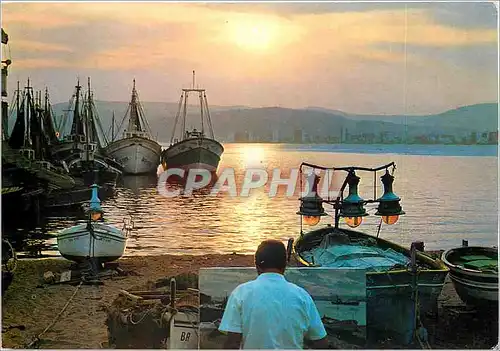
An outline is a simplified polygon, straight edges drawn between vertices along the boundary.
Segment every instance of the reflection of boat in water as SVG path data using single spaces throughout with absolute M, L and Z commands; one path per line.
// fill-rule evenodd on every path
M 160 162 L 161 147 L 158 142 L 152 139 L 151 131 L 138 96 L 135 86 L 135 78 L 133 82 L 132 98 L 127 111 L 118 129 L 120 131 L 124 122 L 128 117 L 128 125 L 124 132 L 122 139 L 114 140 L 114 132 L 113 139 L 106 147 L 105 152 L 123 166 L 124 174 L 134 174 L 155 173 Z M 112 128 L 114 131 L 114 124 Z
M 162 163 L 168 168 L 179 168 L 184 170 L 195 169 L 206 169 L 215 175 L 224 148 L 215 138 L 212 126 L 206 95 L 204 89 L 196 89 L 194 85 L 194 70 L 193 72 L 193 88 L 189 89 L 183 89 L 179 103 L 178 111 L 175 120 L 170 146 L 162 152 Z M 190 131 L 186 130 L 186 120 L 188 97 L 189 93 L 198 93 L 200 102 L 201 124 L 201 130 L 195 128 Z M 179 121 L 181 117 L 181 122 L 180 135 L 176 138 L 177 125 Z M 207 138 L 205 128 L 208 127 L 209 136 Z
M 301 199 L 301 208 L 298 213 L 302 215 L 302 221 L 314 225 L 318 224 L 320 217 L 326 215 L 322 203 L 331 204 L 335 210 L 335 226 L 331 225 L 305 233 L 301 232 L 301 236 L 292 244 L 295 256 L 301 265 L 311 267 L 328 267 L 334 269 L 364 270 L 366 274 L 366 314 L 368 338 L 374 341 L 388 337 L 405 345 L 412 341 L 416 327 L 416 314 L 422 314 L 434 308 L 443 287 L 448 270 L 442 262 L 417 251 L 414 245 L 411 250 L 379 237 L 352 230 L 339 228 L 339 221 L 342 216 L 352 228 L 361 224 L 362 218 L 367 215 L 363 205 L 375 202 L 379 202 L 377 214 L 384 223 L 393 224 L 403 212 L 399 203 L 399 199 L 392 191 L 393 176 L 388 173 L 388 168 L 396 165 L 392 163 L 375 169 L 353 167 L 337 168 L 329 168 L 306 164 L 303 165 L 318 169 L 340 171 L 347 171 L 348 175 L 337 198 L 324 200 L 317 194 L 317 186 L 319 179 L 315 178 L 311 193 Z M 376 172 L 386 170 L 386 174 L 382 178 L 385 192 L 381 198 L 370 200 L 363 200 L 357 193 L 357 186 L 360 178 L 355 175 L 355 170 Z M 349 196 L 344 198 L 343 191 L 349 185 Z
M 457 248 L 450 249 L 442 253 L 442 259 L 446 265 L 450 270 L 450 277 L 457 293 L 464 302 L 479 307 L 494 307 L 498 302 L 498 248 L 470 246 L 464 246 Z
M 135 193 L 138 193 L 140 189 L 145 189 L 156 188 L 158 181 L 158 177 L 154 174 L 146 174 L 142 175 L 127 175 L 120 177 L 118 185 L 125 188 L 130 189 Z
M 87 223 L 79 224 L 65 229 L 59 232 L 57 236 L 57 240 L 58 250 L 64 258 L 77 262 L 82 262 L 88 259 L 94 259 L 101 263 L 113 261 L 119 259 L 123 254 L 125 249 L 128 233 L 131 229 L 126 222 L 122 229 L 102 223 L 102 211 L 100 205 L 100 201 L 97 194 L 97 184 L 92 185 L 92 197 L 90 202 L 89 217 Z

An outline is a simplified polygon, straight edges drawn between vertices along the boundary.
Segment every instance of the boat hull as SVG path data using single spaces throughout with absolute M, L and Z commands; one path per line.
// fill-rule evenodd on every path
M 155 173 L 160 162 L 161 146 L 155 140 L 135 136 L 137 137 L 124 138 L 110 143 L 105 149 L 105 153 L 110 157 L 117 161 L 123 168 L 123 172 L 126 174 L 142 174 Z
M 85 186 L 83 187 L 79 187 L 69 190 L 55 190 L 48 193 L 43 200 L 44 209 L 58 209 L 62 208 L 80 206 L 89 202 L 93 190 L 89 187 Z M 114 186 L 103 185 L 98 188 L 98 195 L 99 199 L 104 200 L 113 196 L 114 196 L 115 192 Z
M 125 232 L 115 227 L 98 223 L 93 223 L 93 234 L 91 234 L 87 228 L 87 224 L 81 224 L 65 229 L 58 233 L 57 238 L 58 249 L 62 256 L 70 261 L 81 262 L 89 258 L 94 259 L 101 263 L 109 262 L 119 259 L 125 251 L 127 238 Z
M 498 250 L 494 248 L 482 247 L 463 247 L 446 250 L 442 255 L 442 259 L 444 263 L 450 270 L 450 277 L 453 283 L 455 289 L 461 300 L 467 304 L 479 307 L 490 307 L 498 304 L 498 274 L 493 272 L 487 272 L 479 270 L 466 268 L 456 262 L 460 259 L 460 257 L 468 255 L 486 255 L 492 258 L 498 259 Z
M 417 295 L 419 311 L 421 315 L 436 308 L 438 298 L 444 285 L 449 270 L 443 263 L 417 251 L 417 263 L 426 269 L 420 269 L 417 276 L 406 268 L 397 268 L 380 272 L 366 271 L 366 303 L 367 338 L 370 343 L 376 343 L 381 340 L 391 339 L 400 344 L 408 344 L 412 341 L 415 328 L 415 308 L 414 279 L 417 285 Z M 300 265 L 310 267 L 317 266 L 305 259 L 303 253 L 318 246 L 322 237 L 334 231 L 334 227 L 327 227 L 304 234 L 294 243 L 293 252 Z M 371 240 L 381 247 L 390 248 L 409 257 L 410 250 L 391 242 L 366 234 L 349 230 L 337 229 L 351 237 Z
M 220 159 L 224 149 L 222 145 L 215 140 L 206 138 L 193 138 L 191 139 L 186 139 L 180 142 L 174 144 L 162 152 L 162 160 L 166 165 L 167 168 L 179 168 L 187 170 L 192 169 L 205 169 L 214 172 L 217 170 Z

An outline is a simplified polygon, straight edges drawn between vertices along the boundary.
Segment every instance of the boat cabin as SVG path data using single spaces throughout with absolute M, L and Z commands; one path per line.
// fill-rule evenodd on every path
M 38 161 L 37 164 L 43 169 L 47 169 L 45 170 L 51 171 L 53 167 L 50 162 L 44 161 Z
M 148 138 L 148 133 L 141 131 L 130 131 L 132 132 L 127 131 L 122 135 L 124 135 L 123 138 L 128 138 L 137 137 Z
M 35 151 L 32 149 L 25 148 L 21 148 L 20 150 L 19 148 L 19 153 L 23 156 L 29 160 L 34 160 L 35 158 Z
M 64 140 L 70 142 L 75 142 L 85 143 L 86 141 L 86 139 L 84 135 L 76 135 L 72 134 L 64 137 Z
M 204 135 L 203 131 L 197 131 L 196 128 L 191 131 L 186 131 L 185 134 L 185 139 L 192 138 L 203 138 L 204 136 Z

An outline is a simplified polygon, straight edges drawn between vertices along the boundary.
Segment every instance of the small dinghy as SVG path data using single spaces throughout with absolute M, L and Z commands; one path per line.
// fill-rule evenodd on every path
M 92 196 L 89 208 L 89 217 L 87 223 L 75 225 L 60 231 L 57 237 L 58 249 L 62 256 L 67 259 L 79 263 L 89 259 L 94 259 L 99 263 L 103 263 L 113 261 L 119 259 L 123 254 L 125 250 L 128 234 L 132 228 L 131 222 L 125 222 L 122 229 L 109 225 L 103 223 L 103 213 L 98 196 L 98 184 L 92 184 Z
M 457 293 L 462 300 L 466 303 L 477 307 L 498 304 L 498 249 L 496 248 L 473 246 L 462 246 L 462 247 L 450 249 L 442 253 L 442 259 L 444 263 L 450 270 L 450 277 Z

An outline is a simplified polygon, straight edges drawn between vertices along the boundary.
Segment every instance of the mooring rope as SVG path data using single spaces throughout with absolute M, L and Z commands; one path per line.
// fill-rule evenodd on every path
M 27 348 L 32 348 L 41 340 L 40 338 L 55 325 L 59 318 L 64 312 L 67 308 L 75 296 L 79 289 L 82 285 L 84 281 L 81 281 L 75 290 L 62 309 L 56 316 L 52 322 L 39 334 L 28 344 L 24 347 Z

